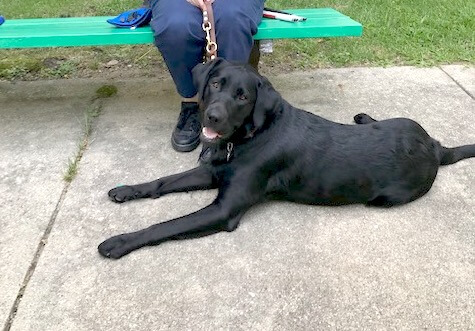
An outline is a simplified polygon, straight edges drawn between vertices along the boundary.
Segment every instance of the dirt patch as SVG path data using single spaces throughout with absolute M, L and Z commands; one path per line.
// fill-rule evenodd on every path
M 140 64 L 140 66 L 117 62 L 101 64 L 96 68 L 76 66 L 66 59 L 54 58 L 48 58 L 40 62 L 34 61 L 30 61 L 21 66 L 13 67 L 7 71 L 5 76 L 0 78 L 3 81 L 19 80 L 32 81 L 42 79 L 52 79 L 101 78 L 109 80 L 132 78 L 138 78 L 142 77 L 147 78 L 153 77 L 157 78 L 169 78 L 170 76 L 166 66 L 162 64 L 155 64 L 151 63 L 145 66 Z M 285 72 L 293 70 L 291 66 L 276 65 L 272 63 L 265 63 L 261 61 L 259 66 L 261 74 L 268 74 L 272 72 Z M 44 71 L 40 73 L 40 68 Z
M 156 48 L 148 45 L 129 46 L 94 47 L 33 49 L 21 50 L 0 50 L 0 80 L 8 81 L 15 80 L 24 80 L 28 81 L 35 80 L 89 78 L 103 78 L 108 79 L 150 77 L 169 78 L 168 69 Z M 265 75 L 281 72 L 289 72 L 297 69 L 309 69 L 319 67 L 321 63 L 308 64 L 303 68 L 299 63 L 299 53 L 286 51 L 280 48 L 283 43 L 277 43 L 273 54 L 262 54 L 259 66 L 260 72 Z

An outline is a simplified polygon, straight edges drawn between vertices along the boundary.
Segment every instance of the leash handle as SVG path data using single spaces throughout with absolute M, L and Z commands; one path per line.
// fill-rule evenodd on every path
M 203 22 L 202 26 L 203 30 L 206 34 L 206 61 L 214 60 L 217 56 L 218 45 L 216 40 L 215 25 L 214 17 L 211 2 L 212 1 L 204 0 L 205 8 L 207 9 L 203 11 Z

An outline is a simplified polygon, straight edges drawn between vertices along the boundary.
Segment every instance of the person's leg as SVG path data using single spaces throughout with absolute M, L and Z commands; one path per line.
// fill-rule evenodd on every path
M 193 86 L 191 72 L 192 68 L 202 60 L 203 49 L 205 44 L 205 36 L 201 26 L 202 22 L 202 14 L 200 9 L 192 5 L 185 0 L 156 0 L 152 2 L 152 10 L 153 14 L 151 24 L 154 34 L 155 43 L 162 55 L 176 85 L 179 94 L 185 98 L 190 98 L 196 95 L 196 90 Z
M 202 19 L 201 11 L 184 0 L 152 0 L 153 17 L 151 23 L 155 38 L 155 43 L 162 55 L 176 85 L 178 92 L 183 98 L 182 109 L 179 117 L 177 126 L 172 135 L 172 146 L 179 151 L 192 151 L 199 143 L 200 125 L 198 119 L 198 109 L 195 98 L 196 90 L 192 81 L 191 69 L 201 61 L 205 42 L 205 36 L 201 27 Z M 229 60 L 247 62 L 253 44 L 252 35 L 256 33 L 258 25 L 261 19 L 264 0 L 216 0 L 213 6 L 215 12 L 217 39 L 219 46 L 218 55 Z
M 201 26 L 202 16 L 201 10 L 184 0 L 153 0 L 152 5 L 152 18 L 151 25 L 154 32 L 155 44 L 161 53 L 175 83 L 178 93 L 182 96 L 183 100 L 177 126 L 172 134 L 172 146 L 178 151 L 187 152 L 195 149 L 199 144 L 199 137 L 201 126 L 199 122 L 198 109 L 195 97 L 196 91 L 192 81 L 191 69 L 202 60 L 203 49 L 205 41 L 204 33 Z
M 216 35 L 218 46 L 218 56 L 225 58 L 227 60 L 247 63 L 253 46 L 253 40 L 252 36 L 257 32 L 257 28 L 262 18 L 264 4 L 264 0 L 216 0 L 213 5 L 216 24 Z

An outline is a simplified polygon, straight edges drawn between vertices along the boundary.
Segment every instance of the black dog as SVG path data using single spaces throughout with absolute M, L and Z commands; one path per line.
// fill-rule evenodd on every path
M 113 237 L 98 246 L 100 254 L 106 257 L 117 258 L 146 245 L 155 245 L 168 240 L 194 238 L 222 231 L 232 231 L 236 229 L 243 214 L 252 206 L 265 200 L 278 199 L 310 204 L 337 205 L 356 203 L 388 207 L 407 203 L 420 197 L 429 191 L 435 179 L 439 166 L 453 163 L 465 158 L 475 157 L 475 144 L 448 149 L 430 137 L 422 127 L 412 120 L 401 118 L 377 122 L 367 115 L 361 114 L 354 117 L 355 122 L 363 125 L 346 125 L 335 123 L 291 106 L 273 88 L 269 82 L 247 66 L 232 64 L 220 58 L 209 63 L 193 68 L 193 78 L 199 92 L 203 127 L 201 139 L 204 145 L 199 167 L 182 173 L 158 179 L 149 183 L 114 188 L 109 193 L 110 198 L 118 203 L 141 198 L 156 198 L 169 193 L 218 188 L 218 195 L 212 204 L 194 213 L 162 223 L 153 225 L 146 229 Z

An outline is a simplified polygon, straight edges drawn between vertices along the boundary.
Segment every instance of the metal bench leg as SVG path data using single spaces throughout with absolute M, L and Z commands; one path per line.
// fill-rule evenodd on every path
M 248 62 L 251 66 L 255 68 L 256 71 L 258 71 L 258 67 L 260 56 L 260 44 L 259 40 L 255 40 L 249 58 Z

